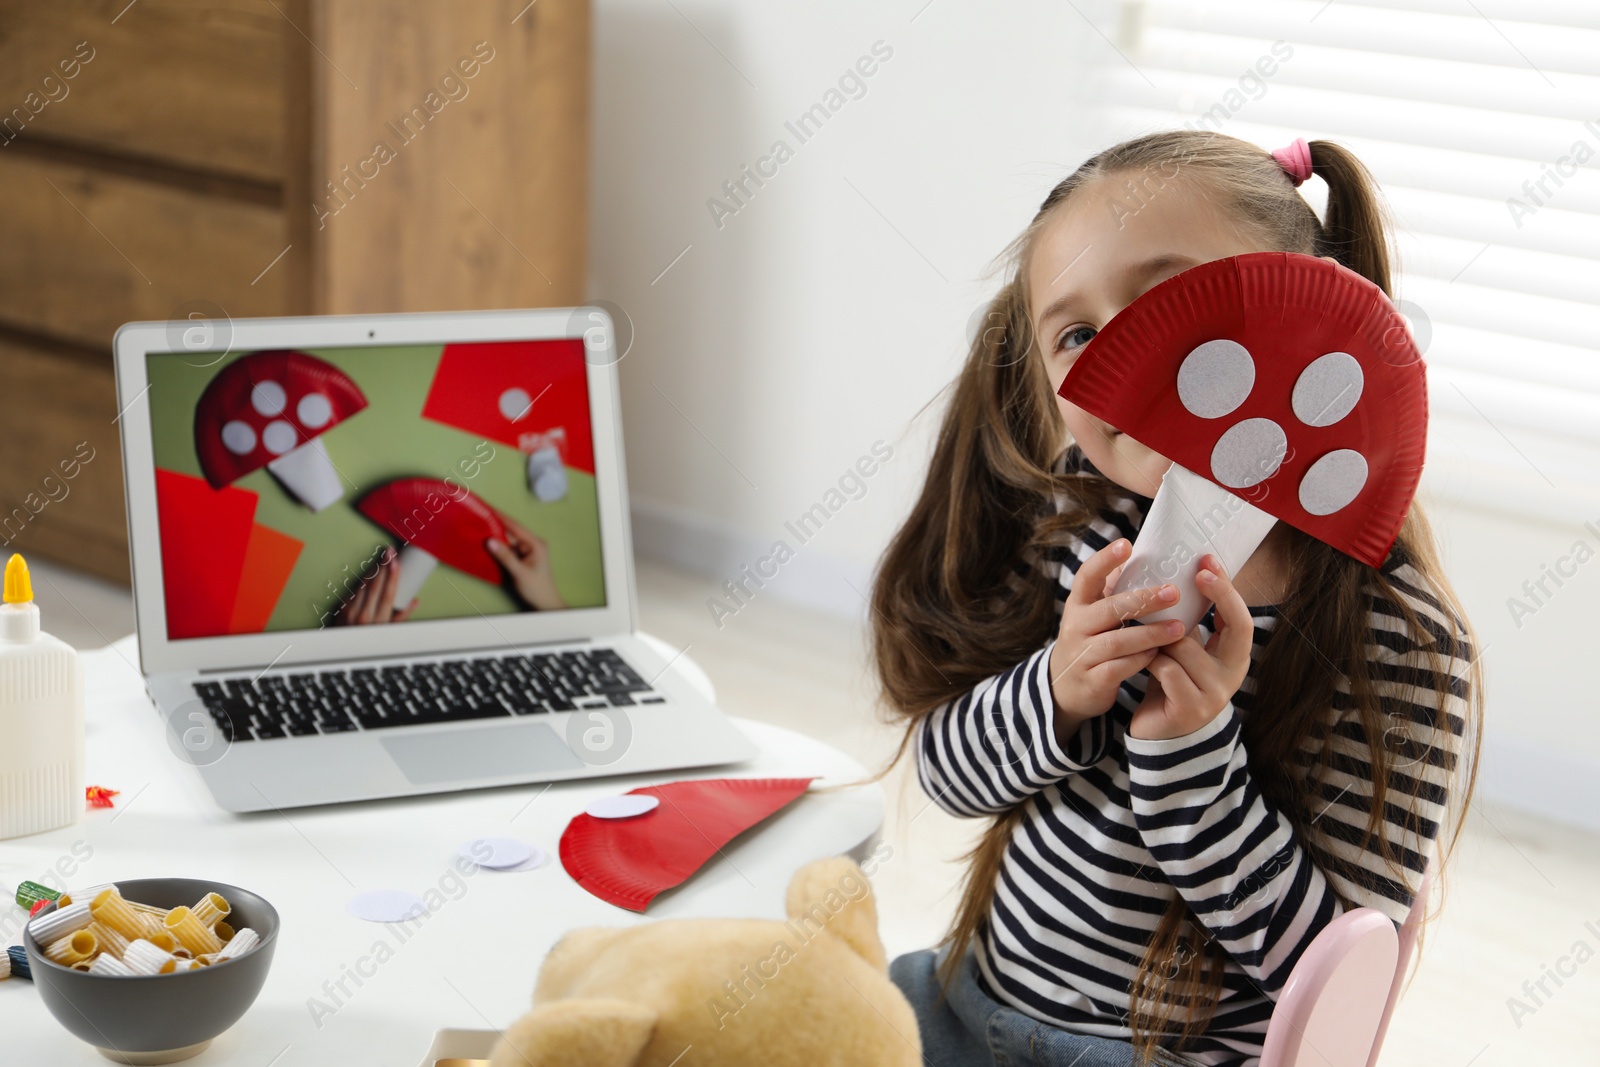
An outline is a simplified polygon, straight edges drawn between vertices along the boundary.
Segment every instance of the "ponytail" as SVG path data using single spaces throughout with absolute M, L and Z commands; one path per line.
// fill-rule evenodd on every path
M 1330 257 L 1374 283 L 1392 297 L 1390 256 L 1385 235 L 1388 231 L 1387 221 L 1374 178 L 1364 164 L 1346 148 L 1333 141 L 1318 140 L 1309 142 L 1313 174 L 1322 178 L 1327 186 L 1326 218 L 1315 239 L 1315 254 Z

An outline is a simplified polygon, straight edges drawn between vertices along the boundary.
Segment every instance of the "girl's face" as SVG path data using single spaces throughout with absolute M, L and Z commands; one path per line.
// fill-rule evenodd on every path
M 1053 390 L 1058 390 L 1070 367 L 1099 329 L 1145 291 L 1169 277 L 1204 262 L 1267 249 L 1231 225 L 1189 181 L 1169 179 L 1151 170 L 1142 185 L 1136 172 L 1105 175 L 1079 188 L 1049 216 L 1035 241 L 1025 277 L 1034 332 Z M 1094 466 L 1122 488 L 1152 498 L 1171 461 L 1059 396 L 1057 402 L 1068 431 Z

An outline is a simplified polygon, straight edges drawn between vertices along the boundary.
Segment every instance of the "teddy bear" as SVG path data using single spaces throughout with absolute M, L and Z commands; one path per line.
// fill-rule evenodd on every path
M 506 1029 L 490 1054 L 490 1067 L 702 1067 L 917 1067 L 922 1061 L 916 1018 L 909 1004 L 889 978 L 870 885 L 859 867 L 847 858 L 835 857 L 810 863 L 795 874 L 786 894 L 786 922 L 750 919 L 671 919 L 627 928 L 586 928 L 569 933 L 553 947 L 540 969 L 531 1010 Z

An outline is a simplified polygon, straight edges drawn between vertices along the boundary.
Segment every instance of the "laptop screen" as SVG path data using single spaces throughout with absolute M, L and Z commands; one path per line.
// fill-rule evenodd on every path
M 227 354 L 157 353 L 146 357 L 168 640 L 605 606 L 603 561 L 584 347 L 582 339 L 271 350 Z

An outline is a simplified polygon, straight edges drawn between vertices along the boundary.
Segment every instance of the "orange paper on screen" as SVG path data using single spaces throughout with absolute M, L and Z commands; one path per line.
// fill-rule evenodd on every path
M 303 542 L 262 524 L 254 522 L 245 550 L 242 573 L 233 605 L 228 631 L 232 634 L 263 632 L 303 547 Z

